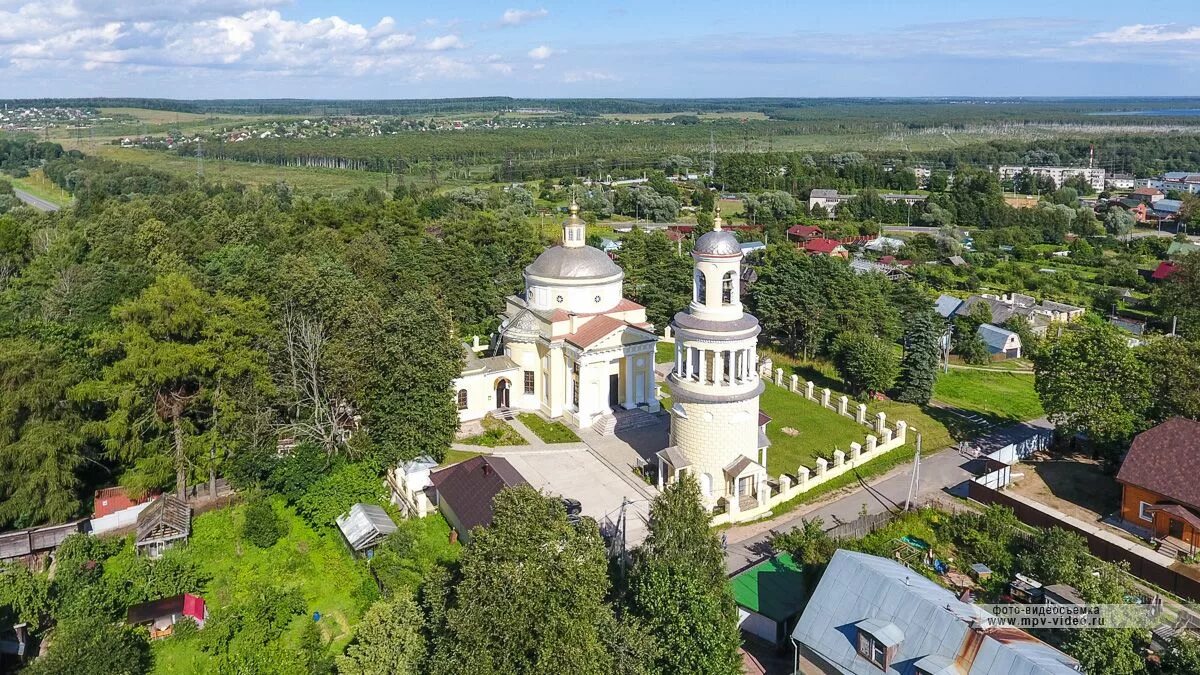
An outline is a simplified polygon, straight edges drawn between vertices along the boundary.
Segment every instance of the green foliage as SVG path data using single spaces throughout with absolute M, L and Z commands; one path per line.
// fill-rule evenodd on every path
M 609 590 L 606 552 L 595 523 L 589 520 L 572 526 L 559 499 L 543 496 L 529 486 L 503 490 L 495 499 L 492 526 L 473 530 L 471 543 L 461 555 L 456 583 L 443 574 L 427 580 L 428 630 L 433 637 L 431 673 L 492 672 L 539 674 L 565 672 L 595 674 L 612 672 L 614 657 L 606 642 L 615 625 L 611 608 L 604 602 Z
M 170 468 L 174 469 L 174 486 L 183 495 L 191 464 L 231 452 L 219 433 L 222 413 L 229 414 L 236 408 L 235 394 L 241 386 L 267 387 L 264 355 L 256 347 L 266 331 L 261 304 L 203 292 L 184 275 L 174 273 L 162 276 L 137 298 L 113 309 L 118 328 L 95 335 L 96 354 L 107 362 L 101 377 L 81 384 L 72 393 L 77 400 L 98 402 L 109 410 L 106 420 L 89 425 L 90 434 L 102 440 L 111 458 L 133 463 L 133 472 L 126 482 L 136 491 L 171 485 Z
M 408 594 L 398 594 L 391 598 L 379 600 L 368 610 L 354 632 L 354 641 L 347 647 L 345 655 L 337 659 L 337 671 L 342 675 L 417 675 L 424 672 L 423 668 L 426 646 L 422 631 L 423 617 L 419 607 Z
M 951 514 L 941 519 L 935 529 L 941 539 L 955 542 L 970 562 L 980 562 L 986 564 L 1000 576 L 1006 578 L 1012 573 L 1015 560 L 1014 551 L 1016 546 L 1020 523 L 1011 509 L 1003 506 L 992 505 L 981 511 L 962 511 Z M 1022 568 L 1027 574 L 1031 571 Z
M 769 541 L 774 550 L 788 552 L 794 560 L 801 562 L 805 569 L 815 566 L 820 566 L 828 563 L 837 548 L 837 543 L 827 535 L 822 518 L 817 517 L 812 519 L 802 519 L 802 524 L 787 532 L 774 534 Z
M 1191 419 L 1200 419 L 1200 343 L 1189 340 L 1164 337 L 1151 340 L 1135 352 L 1138 358 L 1145 364 L 1149 379 L 1149 390 L 1152 394 L 1150 408 L 1147 414 L 1147 425 L 1159 423 L 1173 416 L 1182 416 Z
M 307 606 L 298 591 L 269 586 L 259 589 L 240 603 L 212 610 L 199 642 L 200 648 L 212 657 L 217 671 L 242 671 L 248 663 L 264 665 L 271 664 L 273 669 L 281 665 L 272 663 L 273 659 L 264 659 L 263 649 L 272 647 L 295 617 L 304 613 Z M 298 655 L 284 662 L 298 660 Z
M 1178 318 L 1178 332 L 1192 340 L 1200 340 L 1200 252 L 1193 252 L 1183 256 L 1178 260 L 1174 270 L 1160 291 L 1160 300 L 1163 315 Z
M 460 439 L 462 444 L 489 447 L 524 445 L 528 443 L 518 431 L 504 421 L 487 415 L 480 422 L 483 430 L 481 433 Z
M 900 364 L 900 370 L 894 398 L 900 401 L 922 405 L 926 405 L 932 396 L 938 375 L 938 367 L 941 357 L 940 341 L 944 331 L 944 325 L 937 314 L 929 309 L 915 313 L 909 316 L 904 337 L 905 351 Z
M 1060 337 L 1052 340 L 1035 356 L 1036 388 L 1050 419 L 1062 430 L 1068 433 L 1083 433 L 1100 444 L 1119 443 L 1139 431 L 1151 400 L 1148 388 L 1149 376 L 1144 365 L 1138 359 L 1119 330 L 1107 324 L 1097 324 L 1066 332 Z
M 1148 642 L 1131 629 L 1084 629 L 1074 631 L 1064 646 L 1065 650 L 1079 661 L 1083 671 L 1090 673 L 1103 673 L 1115 675 L 1133 675 L 1146 672 L 1146 660 L 1138 651 L 1139 643 Z
M 152 662 L 149 645 L 144 633 L 123 625 L 118 625 L 103 617 L 91 617 L 60 623 L 51 636 L 48 652 L 36 660 L 23 672 L 32 675 L 93 675 L 97 673 L 111 673 L 125 675 L 139 675 L 149 672 Z
M 715 534 L 709 527 L 709 514 L 702 506 L 699 486 L 694 477 L 687 475 L 669 486 L 651 504 L 648 535 L 638 552 L 630 575 L 627 599 L 629 612 L 641 620 L 658 646 L 652 669 L 658 672 L 726 674 L 740 673 L 741 660 L 737 652 L 740 641 L 736 609 L 725 573 L 723 551 Z
M 1200 675 L 1200 639 L 1182 634 L 1168 641 L 1167 648 L 1162 652 L 1161 671 L 1164 675 Z
M 405 518 L 397 523 L 397 531 L 387 536 L 381 546 L 377 548 L 371 561 L 371 568 L 387 594 L 415 593 L 423 580 L 436 565 L 448 564 L 458 559 L 462 546 L 450 543 L 450 525 L 439 515 L 435 514 L 421 519 Z
M 647 307 L 647 319 L 656 326 L 666 326 L 677 311 L 690 301 L 692 290 L 692 262 L 689 256 L 680 254 L 679 249 L 660 232 L 648 233 L 636 227 L 622 239 L 622 247 L 617 261 L 625 273 L 624 292 L 627 297 Z
M 0 567 L 0 577 L 5 581 L 0 586 L 0 625 L 9 626 L 19 623 L 26 623 L 30 631 L 35 633 L 45 626 L 51 615 L 53 609 L 50 593 L 50 584 L 44 576 L 32 574 L 26 566 L 15 564 L 6 564 Z
M 892 344 L 872 335 L 864 334 L 843 333 L 836 339 L 832 348 L 835 368 L 851 392 L 859 396 L 887 390 L 892 386 L 898 374 L 899 368 Z
M 260 548 L 270 548 L 285 534 L 284 523 L 275 512 L 270 500 L 262 496 L 255 496 L 248 503 L 244 513 L 244 519 L 242 527 L 242 538 Z
M 372 467 L 364 463 L 345 464 L 312 485 L 295 506 L 299 514 L 313 527 L 318 530 L 335 527 L 335 518 L 348 511 L 353 504 L 361 502 L 370 503 L 382 503 L 386 501 L 382 480 Z

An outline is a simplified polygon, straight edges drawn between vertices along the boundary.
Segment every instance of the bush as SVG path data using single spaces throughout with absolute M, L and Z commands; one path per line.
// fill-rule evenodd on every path
M 242 529 L 242 537 L 259 548 L 271 548 L 285 533 L 285 525 L 275 512 L 270 501 L 265 498 L 259 497 L 251 500 L 246 509 Z
M 370 466 L 362 463 L 344 465 L 313 484 L 296 505 L 297 512 L 310 524 L 317 529 L 333 527 L 337 516 L 347 511 L 349 507 L 358 502 L 375 503 L 382 503 L 384 495 L 381 479 Z

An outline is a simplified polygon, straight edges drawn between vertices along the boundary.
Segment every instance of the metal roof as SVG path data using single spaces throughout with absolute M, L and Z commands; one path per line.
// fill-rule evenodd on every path
M 1005 351 L 1010 336 L 1015 336 L 1018 334 L 991 324 L 981 324 L 978 329 L 978 333 L 990 350 L 994 352 Z M 1017 345 L 1020 346 L 1019 337 Z
M 904 632 L 893 623 L 874 619 L 867 619 L 857 623 L 856 627 L 868 633 L 885 647 L 893 647 L 901 644 L 904 640 Z
M 723 256 L 737 256 L 742 254 L 742 249 L 734 234 L 727 230 L 713 230 L 701 236 L 693 249 L 693 254 Z
M 556 279 L 602 279 L 623 276 L 623 271 L 609 256 L 599 249 L 588 246 L 569 247 L 555 246 L 545 251 L 531 264 L 525 270 L 526 274 L 540 277 Z
M 960 299 L 949 295 L 941 294 L 936 300 L 934 304 L 935 311 L 944 318 L 948 318 L 955 313 L 963 301 Z
M 731 579 L 734 598 L 738 606 L 778 622 L 785 622 L 802 610 L 807 593 L 802 567 L 787 553 L 783 553 L 761 562 L 739 573 Z
M 397 526 L 380 506 L 370 504 L 358 503 L 353 505 L 347 513 L 337 517 L 336 524 L 354 551 L 361 551 L 372 547 L 389 534 L 397 530 Z
M 1075 660 L 1017 629 L 999 628 L 980 630 L 972 626 L 992 616 L 977 606 L 961 602 L 953 593 L 918 573 L 892 560 L 839 549 L 833 556 L 791 636 L 840 673 L 859 675 L 879 675 L 880 669 L 857 654 L 856 627 L 867 621 L 892 624 L 903 634 L 886 674 L 908 675 L 914 662 L 933 656 L 952 660 L 963 654 L 962 675 L 1006 675 L 1077 674 Z M 965 658 L 973 652 L 973 660 Z

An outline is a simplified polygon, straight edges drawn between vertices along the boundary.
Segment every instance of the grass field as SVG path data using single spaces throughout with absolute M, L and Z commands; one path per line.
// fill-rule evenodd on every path
M 278 503 L 274 506 L 287 526 L 287 534 L 269 549 L 260 549 L 242 541 L 239 534 L 243 520 L 244 505 L 205 513 L 194 518 L 192 536 L 187 545 L 187 557 L 211 578 L 201 593 L 212 610 L 242 600 L 268 586 L 279 586 L 298 589 L 308 605 L 307 615 L 295 617 L 283 639 L 295 641 L 301 628 L 315 610 L 325 617 L 321 623 L 331 650 L 340 651 L 350 640 L 350 631 L 365 609 L 366 601 L 359 591 L 366 584 L 373 584 L 365 565 L 353 559 L 335 533 L 318 534 L 289 508 Z M 207 673 L 212 661 L 198 650 L 197 640 L 160 640 L 154 643 L 155 673 Z
M 458 450 L 451 448 L 446 450 L 446 452 L 440 466 L 447 466 L 461 462 L 472 458 L 478 456 L 483 453 L 468 451 Z
M 996 422 L 1025 420 L 1039 417 L 1044 414 L 1039 398 L 1034 388 L 1034 376 L 1027 374 L 1010 372 L 958 369 L 940 375 L 935 386 L 934 397 L 937 401 L 962 410 L 981 414 Z
M 122 107 L 114 107 L 110 108 L 100 108 L 99 112 L 102 117 L 127 116 L 152 125 L 211 121 L 220 120 L 241 120 L 258 119 L 259 116 L 177 112 L 173 111 Z
M 675 343 L 661 342 L 656 343 L 655 358 L 655 363 L 672 363 L 675 358 Z
M 32 195 L 62 207 L 70 203 L 72 199 L 70 195 L 44 177 L 40 169 L 34 169 L 28 177 L 18 179 L 4 174 L 3 178 L 11 182 L 15 188 L 22 190 Z
M 567 427 L 560 422 L 554 421 L 548 421 L 538 415 L 530 413 L 521 413 L 516 418 L 524 424 L 545 443 L 575 443 L 580 441 L 579 437 Z
M 344 192 L 356 188 L 377 187 L 381 189 L 385 187 L 384 174 L 361 171 L 282 166 L 228 161 L 221 162 L 211 161 L 205 163 L 206 179 L 217 181 L 230 181 L 253 185 L 271 185 L 281 182 L 308 193 L 329 194 Z M 186 178 L 195 177 L 197 172 L 196 158 L 189 158 L 163 152 L 107 145 L 97 145 L 85 147 L 84 152 L 113 160 L 138 164 Z
M 768 451 L 768 473 L 773 476 L 785 473 L 794 476 L 800 464 L 813 469 L 817 456 L 832 460 L 833 452 L 839 449 L 848 453 L 850 442 L 864 443 L 868 429 L 849 418 L 840 415 L 781 387 L 769 383 L 760 399 L 760 410 L 773 419 L 766 429 L 771 445 Z M 799 431 L 798 435 L 792 436 L 782 432 L 785 427 Z

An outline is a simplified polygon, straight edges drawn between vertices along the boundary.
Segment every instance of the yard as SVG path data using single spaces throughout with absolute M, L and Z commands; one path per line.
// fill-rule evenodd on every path
M 466 437 L 459 440 L 461 444 L 489 447 L 527 445 L 525 439 L 511 426 L 502 420 L 489 416 L 481 419 L 482 433 Z
M 517 415 L 517 419 L 526 426 L 543 441 L 547 443 L 574 443 L 580 441 L 579 437 L 567 427 L 560 422 L 554 421 L 548 421 L 538 415 L 530 413 L 522 413 Z
M 934 399 L 954 409 L 983 416 L 993 423 L 1028 420 L 1045 415 L 1034 387 L 1034 377 L 1029 374 L 1011 372 L 968 369 L 952 369 L 939 375 L 934 392 Z
M 869 430 L 851 419 L 840 415 L 781 387 L 768 384 L 760 400 L 760 409 L 773 419 L 766 429 L 771 445 L 768 451 L 768 472 L 772 477 L 784 473 L 794 476 L 800 464 L 814 469 L 817 456 L 832 460 L 833 452 L 838 449 L 848 453 L 850 442 L 864 443 Z M 783 432 L 785 426 L 796 430 L 800 433 L 794 437 Z
M 1038 460 L 1019 464 L 1013 467 L 1015 483 L 1010 489 L 1018 493 L 1089 523 L 1095 522 L 1120 509 L 1121 487 L 1112 476 L 1105 474 L 1097 461 L 1086 455 L 1064 455 L 1052 454 Z M 1017 473 L 1023 474 L 1020 478 L 1015 477 Z
M 306 615 L 294 617 L 282 639 L 285 648 L 299 650 L 300 631 L 315 611 L 321 614 L 320 626 L 331 652 L 340 652 L 351 639 L 351 631 L 378 591 L 365 562 L 353 558 L 335 530 L 316 532 L 290 508 L 278 502 L 274 507 L 287 527 L 287 532 L 273 547 L 260 549 L 239 537 L 245 507 L 240 505 L 195 516 L 192 536 L 185 554 L 210 579 L 201 592 L 211 612 L 243 600 L 272 586 L 299 590 L 307 604 Z M 439 559 L 453 559 L 458 549 L 448 543 L 449 527 L 437 513 L 419 521 L 407 521 L 415 536 L 409 550 L 412 559 L 414 591 L 420 576 L 416 568 Z M 208 673 L 213 657 L 200 651 L 197 639 L 170 639 L 153 642 L 156 673 Z
M 675 358 L 675 343 L 661 342 L 656 343 L 655 358 L 655 363 L 672 363 Z

